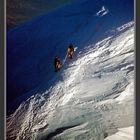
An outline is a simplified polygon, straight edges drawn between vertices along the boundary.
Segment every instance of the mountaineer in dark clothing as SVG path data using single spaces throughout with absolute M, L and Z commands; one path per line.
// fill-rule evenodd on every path
M 62 66 L 62 64 L 60 58 L 56 56 L 54 60 L 54 62 L 55 72 L 60 71 L 60 70 Z

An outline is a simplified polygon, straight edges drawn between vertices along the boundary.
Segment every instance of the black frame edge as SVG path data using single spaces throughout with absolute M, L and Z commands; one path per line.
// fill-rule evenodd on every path
M 5 48 L 4 44 L 5 40 L 4 42 L 5 38 L 4 40 L 5 24 L 5 11 L 4 13 L 5 7 L 4 9 L 5 5 L 5 1 L 3 0 L 1 0 L 0 3 L 0 139 L 4 139 L 5 137 L 5 108 L 4 104 L 5 106 L 4 87 L 4 76 L 5 78 L 4 73 L 4 55 L 5 57 L 4 50 L 4 46 Z

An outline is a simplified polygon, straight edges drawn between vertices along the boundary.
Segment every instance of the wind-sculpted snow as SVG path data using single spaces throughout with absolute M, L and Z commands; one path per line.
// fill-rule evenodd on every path
M 42 93 L 37 93 L 21 104 L 17 110 L 7 118 L 7 139 L 21 140 L 25 140 L 29 139 L 34 140 L 59 140 L 57 139 L 66 140 L 101 140 L 117 132 L 119 128 L 126 127 L 134 125 L 134 27 L 128 23 L 124 30 L 118 31 L 116 36 L 109 36 L 101 41 L 89 45 L 78 51 L 73 60 L 67 60 L 67 61 L 61 71 L 54 76 L 49 82 L 53 84 Z M 125 140 L 125 136 L 121 138 Z M 43 86 L 45 89 L 45 83 Z

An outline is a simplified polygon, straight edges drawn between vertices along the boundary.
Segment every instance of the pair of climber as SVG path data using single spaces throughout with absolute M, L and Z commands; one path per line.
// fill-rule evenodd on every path
M 61 71 L 60 70 L 62 66 L 61 60 L 57 55 L 54 60 L 54 62 L 55 72 Z M 71 44 L 70 44 L 67 50 L 67 55 L 65 56 L 71 59 L 73 58 L 74 48 L 75 47 Z

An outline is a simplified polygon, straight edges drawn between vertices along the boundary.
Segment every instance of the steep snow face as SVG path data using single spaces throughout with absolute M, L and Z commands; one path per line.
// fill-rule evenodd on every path
M 116 29 L 120 29 L 115 36 L 109 36 L 101 41 L 86 46 L 74 56 L 74 60 L 67 60 L 60 73 L 58 73 L 48 82 L 53 83 L 45 92 L 36 94 L 32 96 L 27 100 L 21 104 L 17 110 L 7 118 L 7 139 L 25 140 L 29 139 L 46 140 L 52 139 L 71 140 L 102 140 L 106 137 L 118 131 L 118 128 L 131 126 L 134 125 L 134 23 L 132 22 Z M 41 87 L 46 87 L 45 82 Z
M 51 13 L 38 17 L 15 28 L 11 30 L 7 33 L 7 103 L 8 103 L 7 107 L 8 111 L 11 106 L 10 102 L 14 100 L 18 97 L 32 90 L 36 90 L 36 88 L 53 78 L 54 74 L 53 60 L 55 55 L 59 55 L 63 60 L 66 54 L 66 50 L 69 43 L 74 43 L 78 48 L 77 52 L 88 44 L 95 43 L 108 34 L 106 31 L 110 30 L 114 27 L 118 27 L 118 26 L 128 22 L 133 19 L 133 0 L 125 0 L 121 1 L 111 0 L 78 0 L 67 6 L 59 9 Z

